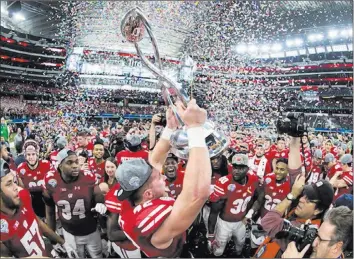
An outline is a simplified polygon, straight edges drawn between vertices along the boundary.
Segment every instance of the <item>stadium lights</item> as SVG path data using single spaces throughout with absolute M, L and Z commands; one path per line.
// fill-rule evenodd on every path
M 311 34 L 308 36 L 308 40 L 312 42 L 318 41 L 323 39 L 324 36 L 321 34 Z
M 25 17 L 20 13 L 15 13 L 14 16 L 15 20 L 20 21 L 24 21 L 25 19 Z
M 260 49 L 261 49 L 261 52 L 268 52 L 270 50 L 270 46 L 268 45 L 262 45 Z
M 239 53 L 243 53 L 246 52 L 246 48 L 247 50 L 246 45 L 242 44 L 241 44 L 236 47 L 236 51 Z
M 275 52 L 276 51 L 281 51 L 282 49 L 282 45 L 278 43 L 276 43 L 272 45 L 271 50 Z
M 332 38 L 336 38 L 338 35 L 338 31 L 334 30 L 332 30 L 328 32 L 328 37 L 334 39 Z
M 302 45 L 303 44 L 303 40 L 300 38 L 299 38 L 292 40 L 288 40 L 286 41 L 286 45 L 289 47 L 295 46 L 298 47 Z
M 257 47 L 254 45 L 249 45 L 248 50 L 249 53 L 253 53 L 257 52 Z

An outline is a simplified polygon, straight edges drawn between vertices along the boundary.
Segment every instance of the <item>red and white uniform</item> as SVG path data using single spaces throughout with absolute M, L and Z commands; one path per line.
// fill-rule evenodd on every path
M 76 151 L 78 149 L 82 148 L 82 149 L 87 151 L 87 152 L 90 157 L 93 155 L 94 143 L 90 141 L 88 141 L 88 143 L 86 147 L 82 147 L 77 144 L 74 147 L 74 151 Z
M 176 175 L 177 173 L 176 179 L 172 182 L 171 182 L 166 179 L 165 181 L 167 189 L 168 187 L 168 192 L 169 197 L 176 199 L 181 192 L 182 191 L 184 176 L 184 171 L 179 170 L 177 169 Z
M 304 149 L 305 158 L 304 157 L 302 153 L 302 149 L 300 148 L 301 160 L 302 164 L 304 161 L 305 160 L 306 170 L 308 173 L 311 169 L 313 164 L 312 158 L 311 149 L 307 147 L 307 148 Z
M 97 164 L 95 159 L 94 157 L 90 157 L 87 162 L 90 170 L 93 172 L 96 177 L 96 180 L 99 182 L 103 182 L 104 180 L 105 167 L 105 163 L 104 159 L 103 162 L 99 164 Z
M 32 207 L 31 197 L 29 191 L 25 189 L 21 189 L 18 194 L 21 200 L 21 203 L 19 208 L 14 215 L 10 216 L 0 211 L 0 233 L 1 231 L 0 239 L 15 257 L 21 258 L 31 256 L 47 256 L 44 243 L 37 219 Z
M 59 150 L 55 150 L 51 152 L 49 156 L 49 159 L 55 169 L 57 169 L 58 165 L 58 163 L 57 156 L 60 151 Z
M 259 184 L 257 175 L 250 170 L 247 174 L 247 181 L 245 185 L 242 185 L 236 182 L 231 174 L 220 178 L 216 183 L 214 191 L 209 198 L 211 202 L 215 202 L 221 199 L 226 199 L 223 210 L 221 211 L 217 220 L 215 236 L 216 246 L 213 247 L 213 252 L 215 256 L 220 256 L 222 255 L 231 236 L 235 238 L 235 251 L 241 254 L 245 239 L 246 229 L 242 220 L 245 216 L 247 212 L 247 206 L 254 194 Z
M 19 165 L 17 169 L 17 173 L 19 177 L 22 181 L 26 189 L 30 191 L 32 198 L 32 206 L 36 214 L 40 217 L 45 217 L 45 205 L 43 201 L 42 196 L 43 187 L 45 183 L 44 179 L 46 174 L 50 171 L 54 170 L 53 166 L 49 161 L 45 160 L 38 160 L 38 166 L 33 170 L 28 166 L 27 162 L 24 162 Z
M 347 187 L 339 188 L 335 188 L 335 190 L 333 202 L 337 200 L 341 195 L 345 194 L 352 193 L 353 187 L 353 172 L 352 168 L 350 168 L 346 171 L 343 170 L 341 174 L 338 178 L 339 179 L 344 180 L 347 185 Z M 335 174 L 329 173 L 328 176 L 330 180 L 334 175 Z
M 58 209 L 59 218 L 65 231 L 75 236 L 81 236 L 88 235 L 96 231 L 97 223 L 92 212 L 91 212 L 94 189 L 96 182 L 96 178 L 92 173 L 88 171 L 80 173 L 76 181 L 69 183 L 65 183 L 61 177 L 59 172 L 51 171 L 45 176 L 45 188 L 53 199 Z
M 234 180 L 232 175 L 230 174 L 219 179 L 216 184 L 213 192 L 210 196 L 210 201 L 215 202 L 221 199 L 226 199 L 226 203 L 223 210 L 219 216 L 224 220 L 230 222 L 236 222 L 241 221 L 246 214 L 247 213 L 246 209 L 248 204 L 252 198 L 256 189 L 258 185 L 258 178 L 256 174 L 252 172 L 248 172 L 247 175 L 248 179 L 246 184 L 242 185 L 235 181 Z
M 263 206 L 261 207 L 260 216 L 262 218 L 270 211 L 274 209 L 281 201 L 285 199 L 288 193 L 290 193 L 291 189 L 290 181 L 289 176 L 287 176 L 285 181 L 281 183 L 277 183 L 275 173 L 271 173 L 266 176 L 264 182 L 263 188 L 264 188 L 265 197 L 265 201 Z
M 338 172 L 342 172 L 343 170 L 341 164 L 338 162 L 332 166 L 327 173 L 327 177 L 329 180 Z
M 119 220 L 119 224 L 129 239 L 149 257 L 179 257 L 182 251 L 186 238 L 186 234 L 184 233 L 174 238 L 171 245 L 165 249 L 156 249 L 151 243 L 151 238 L 154 233 L 171 213 L 175 200 L 169 197 L 161 197 L 161 198 L 145 202 L 144 204 L 139 205 L 134 208 L 127 202 L 122 202 L 122 211 Z
M 278 151 L 276 148 L 275 150 L 271 150 L 269 153 L 265 154 L 266 158 L 271 162 L 274 160 L 272 159 L 284 158 L 288 159 L 289 151 L 289 149 L 285 149 L 281 151 Z
M 307 182 L 307 184 L 311 184 L 316 183 L 323 178 L 323 173 L 322 175 L 321 167 L 317 165 L 314 165 L 314 163 L 310 171 L 311 175 Z
M 128 238 L 127 240 L 114 242 L 115 246 L 113 245 L 114 250 L 121 256 L 121 258 L 141 258 L 140 251 Z M 111 212 L 111 213 L 120 214 L 121 212 L 121 204 L 122 202 L 118 200 L 117 195 L 120 188 L 120 184 L 116 183 L 105 196 L 105 204 L 107 208 L 107 210 Z
M 250 158 L 248 164 L 251 170 L 256 173 L 259 179 L 259 181 L 262 185 L 264 177 L 270 173 L 271 173 L 271 165 L 268 160 L 265 156 L 263 156 L 260 158 L 257 157 L 257 156 L 253 156 L 255 157 Z
M 141 158 L 147 161 L 148 161 L 148 157 L 149 153 L 145 150 L 140 150 L 136 152 L 134 152 L 127 150 L 123 150 L 119 152 L 118 152 L 116 156 L 117 163 L 120 164 L 124 161 L 139 158 Z

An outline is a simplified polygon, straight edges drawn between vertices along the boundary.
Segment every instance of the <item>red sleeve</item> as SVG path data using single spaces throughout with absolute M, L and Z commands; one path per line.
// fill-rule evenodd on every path
M 54 170 L 47 172 L 44 178 L 44 183 L 43 187 L 44 189 L 49 191 L 49 192 L 53 193 L 55 189 L 58 184 L 57 180 L 55 178 L 55 174 L 57 174 L 59 173 Z
M 267 235 L 271 237 L 272 238 L 274 238 L 277 233 L 281 230 L 282 230 L 284 222 L 282 216 L 278 211 L 273 210 L 266 213 L 266 214 L 261 220 L 261 225 L 263 228 L 267 233 Z
M 214 187 L 214 190 L 212 194 L 210 195 L 209 200 L 212 202 L 216 202 L 221 199 L 226 198 L 226 194 L 227 186 L 229 182 L 229 178 L 226 176 L 225 176 L 218 179 Z
M 105 198 L 105 204 L 109 212 L 114 213 L 119 214 L 121 211 L 121 202 L 118 200 L 117 195 L 117 194 L 119 187 L 116 186 L 112 188 L 111 189 L 106 195 Z
M 342 179 L 345 181 L 348 186 L 352 186 L 353 184 L 353 175 L 352 171 L 346 171 L 342 173 L 341 178 Z
M 170 214 L 173 208 L 174 200 L 173 198 L 166 197 L 162 197 L 162 198 L 150 201 L 151 205 L 147 201 L 143 206 L 142 210 L 139 214 L 136 219 L 135 227 L 134 231 L 140 236 L 149 236 L 153 234 L 161 225 L 164 221 Z M 138 209 L 136 207 L 134 210 Z
M 116 155 L 116 160 L 119 166 L 120 163 L 121 165 L 121 154 L 120 153 L 122 152 L 118 152 Z

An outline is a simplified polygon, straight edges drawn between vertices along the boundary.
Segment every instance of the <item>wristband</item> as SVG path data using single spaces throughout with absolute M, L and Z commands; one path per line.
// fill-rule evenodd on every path
M 214 238 L 215 236 L 215 234 L 211 234 L 209 233 L 207 238 L 209 239 L 210 238 Z
M 204 129 L 201 127 L 193 127 L 195 128 L 191 128 L 187 129 L 187 130 L 189 149 L 199 147 L 204 148 L 202 147 L 207 147 L 205 140 L 204 133 Z
M 172 129 L 165 127 L 161 135 L 161 139 L 164 139 L 169 141 L 171 137 L 173 132 L 174 132 Z

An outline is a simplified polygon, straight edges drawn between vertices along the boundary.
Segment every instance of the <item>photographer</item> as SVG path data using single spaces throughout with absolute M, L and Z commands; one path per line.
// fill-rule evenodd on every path
M 275 236 L 280 232 L 288 225 L 283 222 L 289 221 L 292 226 L 299 226 L 308 220 L 312 220 L 311 224 L 319 226 L 324 213 L 329 207 L 332 201 L 334 193 L 332 186 L 330 185 L 328 181 L 320 181 L 313 185 L 305 186 L 305 176 L 299 174 L 301 170 L 300 141 L 299 137 L 293 137 L 290 144 L 290 148 L 288 165 L 290 180 L 292 186 L 291 191 L 284 200 L 279 203 L 275 208 L 267 213 L 262 219 L 261 224 L 268 236 L 264 242 L 257 251 L 255 257 L 258 258 L 272 258 L 279 257 L 286 248 L 289 242 L 286 238 L 278 239 Z M 294 201 L 298 201 L 298 204 L 296 208 L 287 213 L 291 208 L 291 206 Z M 294 180 L 294 176 L 296 176 L 295 182 Z M 285 219 L 282 217 L 286 215 Z
M 348 208 L 344 206 L 340 206 L 329 211 L 325 214 L 323 222 L 321 226 L 318 230 L 316 239 L 312 242 L 313 251 L 310 257 L 313 258 L 344 258 L 343 253 L 352 241 L 353 233 L 352 231 L 353 227 L 353 212 Z M 295 242 L 291 242 L 283 254 L 281 258 L 303 258 L 305 254 L 310 247 L 308 244 L 302 251 L 298 251 Z

